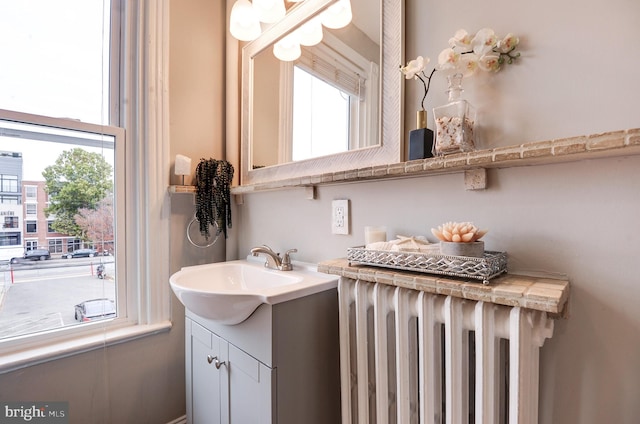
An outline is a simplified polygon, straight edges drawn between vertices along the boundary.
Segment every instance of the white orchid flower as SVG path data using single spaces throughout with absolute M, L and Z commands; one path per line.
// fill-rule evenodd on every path
M 467 54 L 461 55 L 457 68 L 463 75 L 463 77 L 468 77 L 474 74 L 477 69 L 478 69 L 479 65 L 479 58 L 473 53 L 469 53 Z
M 458 66 L 460 60 L 461 54 L 455 51 L 451 48 L 447 48 L 442 50 L 438 57 L 438 69 L 441 70 L 456 69 Z
M 478 56 L 471 52 L 463 54 L 457 52 L 450 48 L 442 50 L 439 56 L 439 62 L 438 69 L 444 71 L 451 70 L 457 73 L 462 73 L 464 77 L 470 76 L 475 72 L 478 67 Z
M 498 41 L 496 48 L 499 52 L 503 53 L 507 53 L 515 48 L 519 43 L 519 38 L 509 32 L 502 40 Z
M 497 53 L 489 53 L 482 56 L 479 60 L 478 65 L 482 70 L 487 71 L 491 71 L 496 72 L 500 70 L 501 66 L 500 59 L 500 55 Z
M 497 44 L 498 40 L 496 35 L 492 28 L 483 28 L 477 32 L 471 42 L 472 47 L 474 53 L 480 57 L 492 51 Z
M 442 50 L 438 57 L 438 64 L 435 69 L 450 72 L 459 73 L 466 77 L 473 75 L 479 69 L 486 71 L 496 72 L 500 70 L 503 64 L 510 64 L 521 55 L 514 51 L 519 44 L 519 38 L 511 33 L 500 40 L 492 28 L 483 28 L 472 37 L 463 29 L 459 29 L 449 41 L 450 48 Z
M 430 62 L 430 58 L 426 57 L 418 56 L 416 59 L 409 61 L 407 65 L 401 68 L 401 72 L 404 74 L 406 79 L 418 78 L 417 77 L 418 74 L 424 71 L 426 65 Z
M 460 53 L 464 53 L 472 51 L 472 47 L 471 43 L 472 37 L 468 34 L 466 30 L 460 29 L 453 35 L 455 36 L 449 39 L 449 46 L 452 48 L 458 48 Z

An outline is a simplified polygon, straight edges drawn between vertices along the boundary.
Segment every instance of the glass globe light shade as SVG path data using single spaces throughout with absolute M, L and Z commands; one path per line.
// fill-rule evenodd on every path
M 273 50 L 274 55 L 281 61 L 293 61 L 300 57 L 301 53 L 300 43 L 296 33 L 294 32 L 275 43 Z
M 242 41 L 251 41 L 257 38 L 261 34 L 261 29 L 257 13 L 252 4 L 247 0 L 237 0 L 233 5 L 230 16 L 230 33 L 235 38 Z
M 253 4 L 258 13 L 258 19 L 262 22 L 268 23 L 272 23 L 276 22 L 284 17 L 286 13 L 284 2 L 284 0 L 253 0 Z
M 296 31 L 299 37 L 299 41 L 301 45 L 308 46 L 312 46 L 317 44 L 321 42 L 323 37 L 323 32 L 321 20 L 319 16 L 312 19 L 304 24 Z
M 350 0 L 339 0 L 339 1 L 331 5 L 321 14 L 322 18 L 322 24 L 326 27 L 332 29 L 339 29 L 348 25 L 352 19 L 352 13 Z

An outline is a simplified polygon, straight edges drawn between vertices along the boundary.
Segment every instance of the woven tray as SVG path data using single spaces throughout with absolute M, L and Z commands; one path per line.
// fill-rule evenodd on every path
M 438 255 L 412 252 L 398 252 L 366 249 L 363 247 L 347 248 L 347 259 L 350 264 L 360 264 L 428 273 L 482 280 L 482 284 L 489 284 L 491 279 L 507 271 L 507 252 L 485 251 L 483 258 L 459 256 Z

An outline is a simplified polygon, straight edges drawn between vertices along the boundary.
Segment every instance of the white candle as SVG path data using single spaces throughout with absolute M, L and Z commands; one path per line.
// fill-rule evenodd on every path
M 387 240 L 386 227 L 382 226 L 365 226 L 365 246 L 377 242 L 384 242 Z

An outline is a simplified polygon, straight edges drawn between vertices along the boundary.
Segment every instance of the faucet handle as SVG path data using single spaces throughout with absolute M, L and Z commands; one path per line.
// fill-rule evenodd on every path
M 288 249 L 284 254 L 283 261 L 291 262 L 290 261 L 290 253 L 295 253 L 299 250 L 295 249 Z
M 284 253 L 281 266 L 283 271 L 284 270 L 292 270 L 291 260 L 290 255 L 292 253 L 296 253 L 298 249 L 289 249 Z

